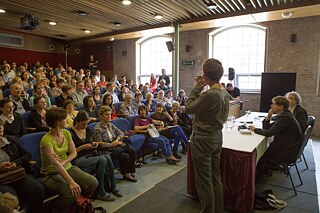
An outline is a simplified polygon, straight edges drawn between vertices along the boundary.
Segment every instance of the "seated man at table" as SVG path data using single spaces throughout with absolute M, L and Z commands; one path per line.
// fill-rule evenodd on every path
M 226 88 L 231 97 L 232 100 L 239 100 L 240 98 L 240 89 L 238 87 L 234 87 L 232 83 L 227 83 Z
M 288 111 L 289 104 L 288 100 L 282 96 L 277 96 L 272 99 L 272 104 L 270 109 L 266 118 L 263 122 L 263 129 L 257 128 L 256 129 L 253 125 L 249 125 L 249 128 L 258 134 L 268 137 L 275 136 L 272 142 L 266 151 L 260 159 L 257 165 L 257 174 L 265 176 L 271 176 L 272 174 L 269 167 L 266 163 L 272 162 L 281 163 L 292 163 L 296 161 L 297 155 L 301 145 L 303 136 L 298 123 L 289 110 Z M 277 114 L 278 118 L 274 123 L 270 123 L 270 121 L 272 114 Z

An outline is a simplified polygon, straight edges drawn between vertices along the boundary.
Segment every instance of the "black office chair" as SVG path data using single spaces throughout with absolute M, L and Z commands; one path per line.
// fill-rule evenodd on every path
M 280 163 L 284 169 L 283 172 L 288 175 L 290 176 L 290 178 L 295 195 L 297 195 L 297 194 L 290 171 L 290 167 L 295 166 L 300 181 L 300 185 L 304 185 L 303 184 L 298 168 L 296 164 L 297 160 L 300 159 L 303 154 L 304 149 L 307 144 L 311 134 L 312 128 L 310 124 L 305 131 L 302 143 L 301 144 L 299 151 L 297 155 L 296 161 L 293 163 L 289 163 L 289 164 L 282 162 Z
M 306 146 L 309 140 L 310 136 L 315 124 L 315 117 L 313 116 L 309 116 L 307 122 L 307 126 L 311 126 L 310 134 L 307 142 L 305 145 Z M 309 169 L 308 164 L 305 158 L 304 153 L 302 153 L 302 157 L 305 163 L 307 169 Z

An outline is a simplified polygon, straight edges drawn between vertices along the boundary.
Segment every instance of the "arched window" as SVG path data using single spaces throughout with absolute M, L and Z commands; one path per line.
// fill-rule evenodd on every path
M 241 26 L 237 26 L 219 29 L 214 31 L 209 34 L 209 56 L 217 59 L 221 61 L 224 67 L 224 75 L 221 82 L 228 83 L 228 72 L 229 68 L 234 68 L 236 75 L 234 80 L 232 81 L 234 85 L 238 87 L 243 91 L 259 91 L 261 88 L 261 73 L 264 72 L 265 62 L 266 31 L 266 28 L 258 25 L 243 25 Z
M 150 74 L 153 73 L 157 75 L 157 76 L 161 75 L 161 70 L 166 68 L 166 75 L 172 77 L 172 52 L 168 51 L 166 44 L 167 41 L 172 41 L 172 38 L 167 36 L 155 36 L 157 37 L 143 38 L 136 42 L 136 49 L 137 61 L 136 65 L 137 81 L 143 84 L 150 81 Z

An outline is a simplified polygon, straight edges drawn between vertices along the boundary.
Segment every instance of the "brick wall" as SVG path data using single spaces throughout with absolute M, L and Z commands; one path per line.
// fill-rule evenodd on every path
M 297 90 L 301 95 L 303 99 L 302 105 L 305 107 L 310 115 L 314 115 L 318 119 L 320 119 L 320 97 L 316 95 L 317 76 L 320 71 L 319 63 L 320 39 L 320 16 L 260 23 L 268 28 L 266 63 L 266 72 L 297 72 Z M 201 66 L 203 62 L 208 56 L 208 33 L 214 29 L 206 29 L 202 30 L 190 31 L 180 33 L 180 87 L 186 90 L 187 94 L 192 88 L 193 84 L 193 80 L 197 75 L 201 74 Z M 114 41 L 114 63 L 115 71 L 132 79 L 135 75 L 135 39 L 130 40 L 120 41 Z M 242 94 L 241 96 L 244 103 L 242 113 L 246 110 L 258 111 L 260 106 L 260 94 Z M 320 137 L 320 122 L 316 122 L 316 125 L 313 134 Z M 182 66 L 181 61 L 195 61 L 195 66 Z M 291 34 L 297 34 L 297 40 L 296 44 L 290 44 Z M 121 51 L 126 48 L 129 55 L 125 57 L 121 56 Z M 191 51 L 186 53 L 186 45 L 191 45 Z

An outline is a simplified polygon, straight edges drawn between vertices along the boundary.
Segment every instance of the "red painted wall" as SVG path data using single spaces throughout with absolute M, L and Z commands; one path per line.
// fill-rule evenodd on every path
M 56 67 L 58 63 L 62 63 L 65 67 L 65 56 L 64 54 L 54 53 L 42 52 L 26 50 L 16 49 L 10 48 L 0 47 L 0 60 L 6 59 L 8 63 L 16 62 L 18 66 L 22 64 L 26 61 L 29 65 L 29 67 L 33 67 L 36 61 L 41 61 L 39 62 L 43 64 L 48 61 L 50 65 L 55 68 Z M 82 56 L 68 55 L 68 65 L 74 67 L 72 68 L 78 69 L 82 67 Z

